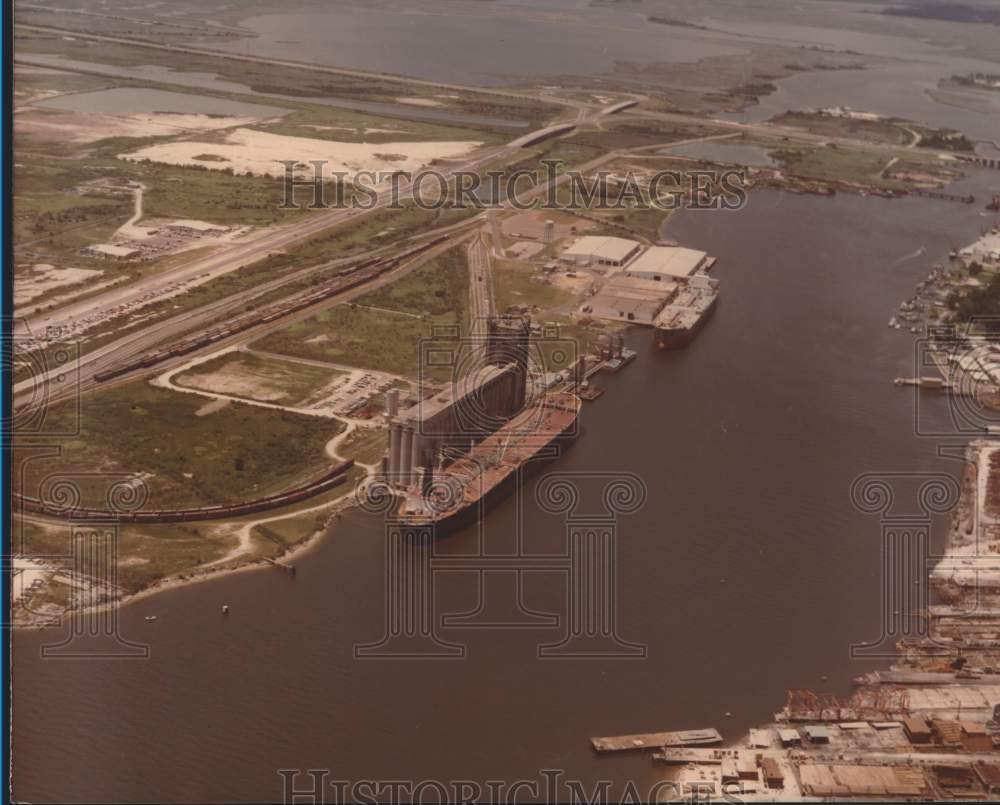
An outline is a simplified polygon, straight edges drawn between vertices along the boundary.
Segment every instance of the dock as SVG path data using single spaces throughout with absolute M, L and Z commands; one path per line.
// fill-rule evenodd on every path
M 896 377 L 893 383 L 898 386 L 914 386 L 922 388 L 941 390 L 951 390 L 954 385 L 939 377 L 927 376 L 909 378 L 905 377 Z
M 577 395 L 584 401 L 594 401 L 604 394 L 604 389 L 593 386 L 588 386 L 588 387 L 580 389 L 576 391 Z
M 958 202 L 960 203 L 971 204 L 975 203 L 975 195 L 961 195 L 926 189 L 913 189 L 906 192 L 911 195 L 920 196 L 934 199 Z
M 690 763 L 709 765 L 720 765 L 726 760 L 731 760 L 737 758 L 739 754 L 738 750 L 727 750 L 700 748 L 665 747 L 653 753 L 653 759 L 662 763 L 677 765 L 686 765 Z
M 659 749 L 667 747 L 704 746 L 720 745 L 723 741 L 721 734 L 715 728 L 693 730 L 592 738 L 591 742 L 595 751 L 603 753 L 608 752 Z

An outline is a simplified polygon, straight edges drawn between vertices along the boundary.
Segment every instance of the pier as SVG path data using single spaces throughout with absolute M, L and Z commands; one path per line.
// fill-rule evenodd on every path
M 703 746 L 720 745 L 723 741 L 721 734 L 713 728 L 695 730 L 651 733 L 619 736 L 591 738 L 593 748 L 599 753 L 656 749 L 668 747 Z
M 264 557 L 264 561 L 265 561 L 276 567 L 284 570 L 293 575 L 295 574 L 296 570 L 295 566 L 293 564 L 285 562 L 268 557 Z
M 910 195 L 920 196 L 934 199 L 959 202 L 960 203 L 971 204 L 975 203 L 975 195 L 959 195 L 933 190 L 918 189 L 908 190 Z

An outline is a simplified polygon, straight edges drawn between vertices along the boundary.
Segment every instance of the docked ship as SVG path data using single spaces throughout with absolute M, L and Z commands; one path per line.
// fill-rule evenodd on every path
M 719 282 L 703 274 L 696 274 L 690 278 L 671 301 L 657 316 L 654 322 L 655 343 L 659 349 L 675 349 L 685 346 L 692 341 L 714 311 L 719 297 Z
M 451 464 L 437 469 L 427 483 L 407 489 L 400 500 L 394 521 L 402 527 L 434 528 L 435 536 L 442 536 L 469 525 L 512 492 L 522 477 L 521 469 L 533 470 L 542 465 L 545 459 L 555 458 L 576 437 L 581 400 L 574 393 L 562 391 L 545 394 L 527 406 L 503 426 L 488 436 Z

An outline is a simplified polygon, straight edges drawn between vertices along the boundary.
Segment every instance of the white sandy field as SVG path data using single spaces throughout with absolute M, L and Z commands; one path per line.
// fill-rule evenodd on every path
M 426 98 L 399 97 L 395 99 L 397 103 L 420 107 L 440 107 L 445 105 L 442 102 Z
M 87 143 L 110 137 L 141 137 L 179 135 L 201 131 L 212 131 L 249 125 L 262 122 L 259 117 L 239 116 L 217 117 L 203 114 L 165 113 L 138 113 L 125 116 L 93 113 L 66 112 L 46 109 L 24 108 L 14 116 L 15 133 L 47 139 L 81 143 Z
M 285 174 L 284 160 L 293 159 L 302 164 L 297 172 L 303 176 L 312 176 L 311 160 L 325 160 L 324 171 L 328 176 L 338 172 L 354 173 L 362 170 L 385 171 L 415 171 L 434 159 L 461 156 L 483 144 L 475 141 L 357 143 L 289 136 L 245 128 L 238 128 L 227 135 L 223 142 L 182 141 L 152 145 L 132 152 L 120 154 L 120 158 L 133 161 L 147 160 L 165 164 L 190 166 L 199 165 L 215 170 L 231 169 L 234 173 L 281 176 Z M 196 159 L 210 154 L 214 159 Z
M 29 302 L 56 288 L 78 284 L 103 274 L 101 270 L 68 267 L 58 268 L 50 264 L 39 263 L 31 267 L 30 271 L 25 272 L 21 271 L 15 273 L 14 282 L 14 305 L 20 305 Z

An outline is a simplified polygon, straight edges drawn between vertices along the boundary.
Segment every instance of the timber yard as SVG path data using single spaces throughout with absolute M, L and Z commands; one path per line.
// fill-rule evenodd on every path
M 741 2 L 722 10 L 703 0 L 615 2 L 423 0 L 416 9 L 310 0 L 191 4 L 15 3 L 12 367 L 11 610 L 15 679 L 14 761 L 20 801 L 267 801 L 289 795 L 283 771 L 332 768 L 347 778 L 484 781 L 557 768 L 605 800 L 645 785 L 660 799 L 718 801 L 993 801 L 1000 798 L 1000 162 L 996 29 L 989 3 L 968 19 L 910 0 L 871 13 L 846 0 L 809 0 L 794 10 Z M 103 752 L 135 771 L 80 780 L 73 769 L 99 765 Z M 148 658 L 149 663 L 72 663 L 86 656 Z M 103 667 L 122 698 L 98 695 Z M 505 51 L 520 40 L 525 62 Z

